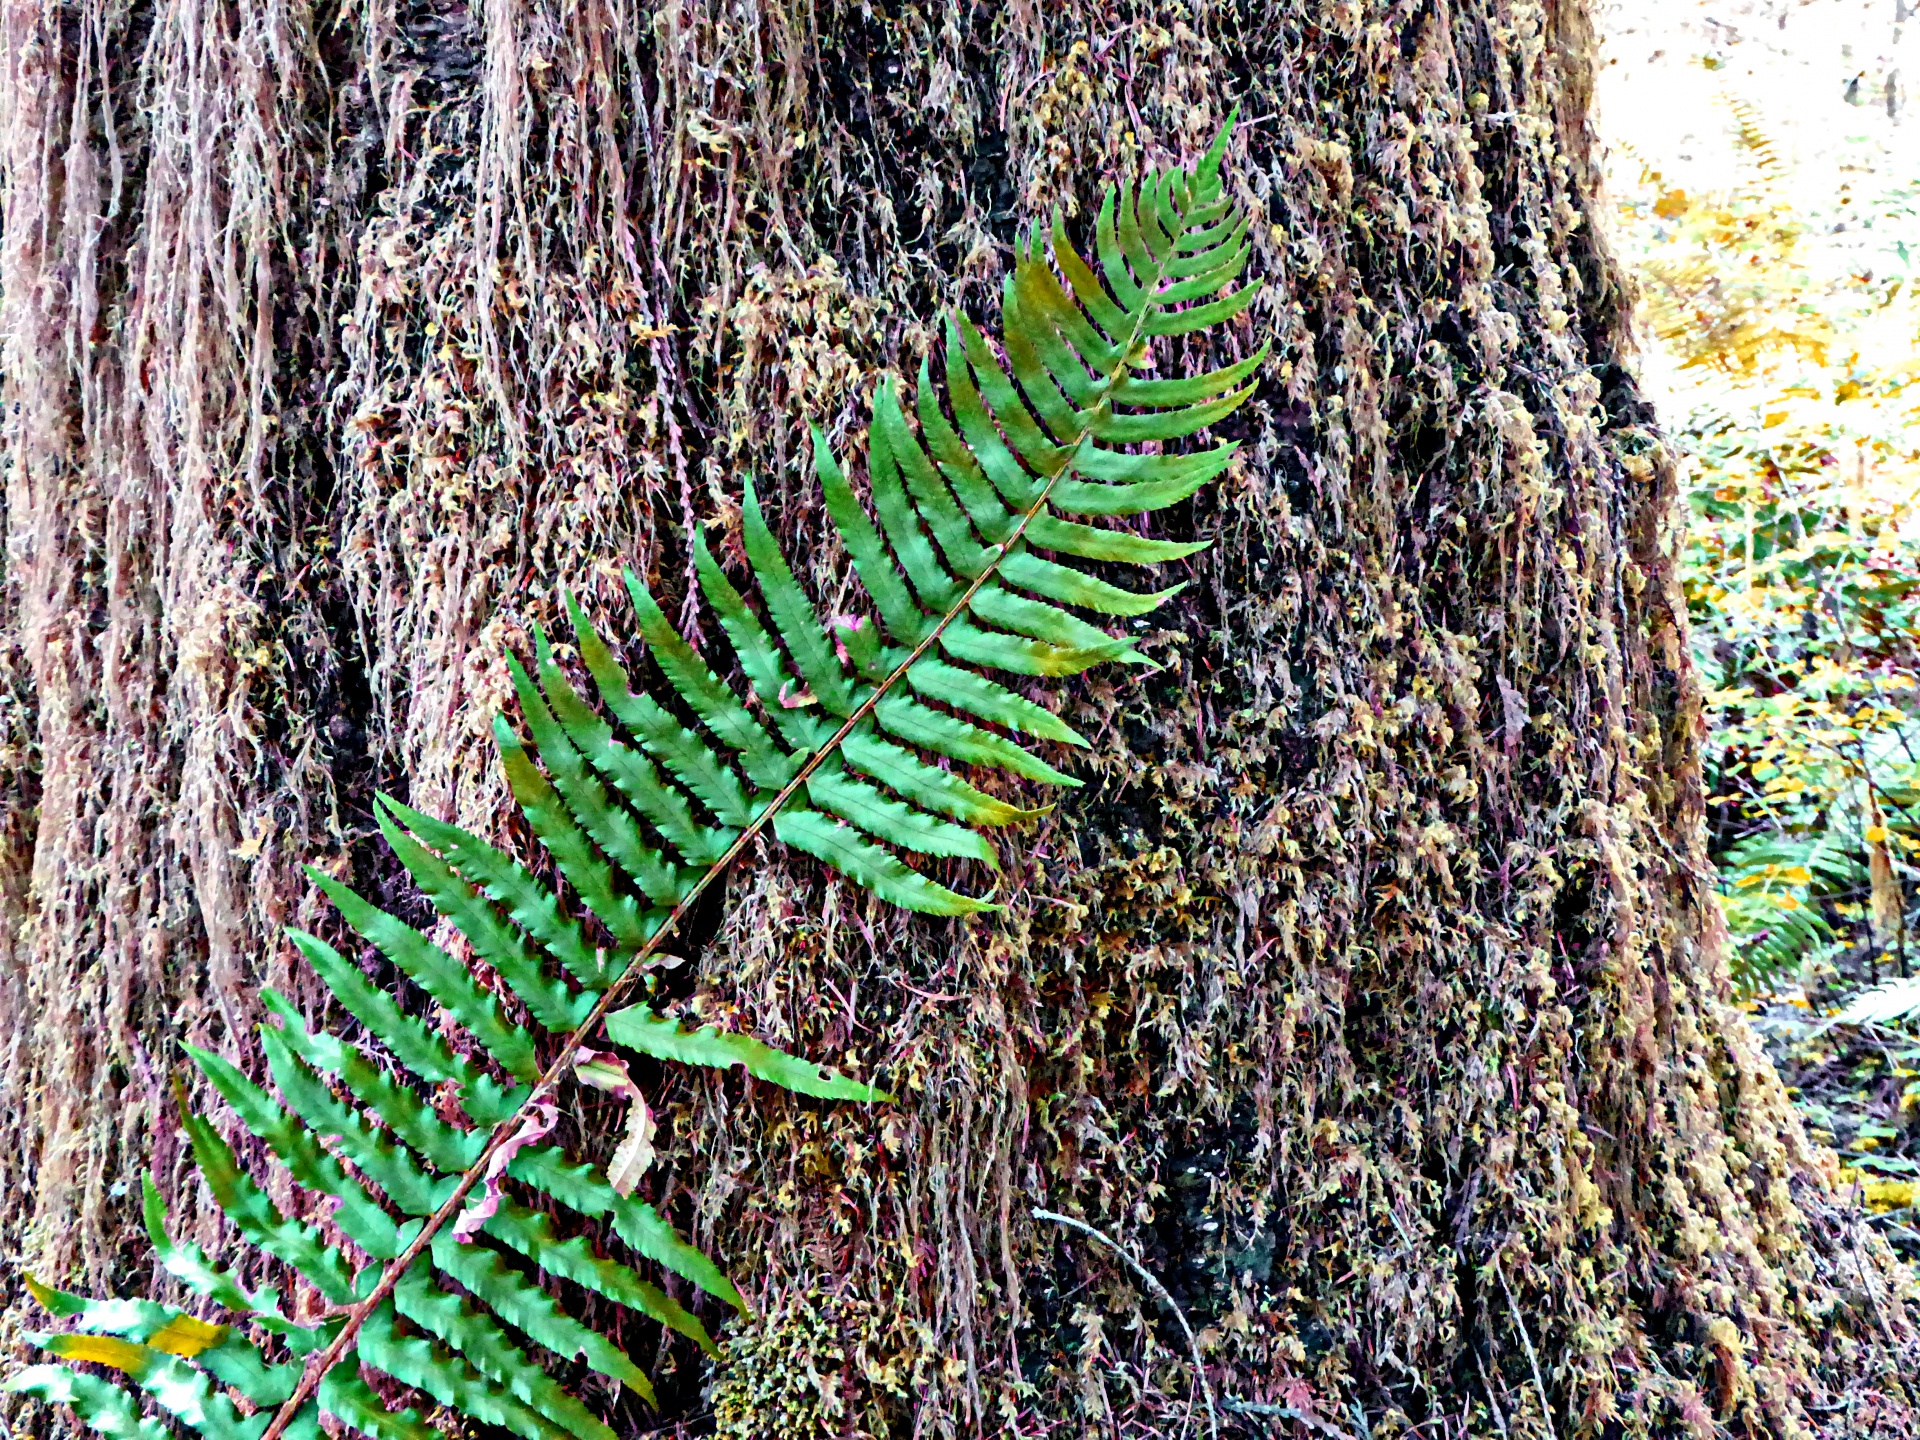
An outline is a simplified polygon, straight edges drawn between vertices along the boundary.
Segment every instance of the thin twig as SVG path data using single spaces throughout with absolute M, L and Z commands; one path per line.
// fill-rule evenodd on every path
M 1850 1248 L 1862 1282 L 1863 1292 L 1866 1296 L 1878 1327 L 1890 1350 L 1896 1355 L 1904 1355 L 1907 1349 L 1896 1341 L 1870 1277 L 1860 1241 L 1861 1227 L 1856 1223 L 1847 1223 L 1846 1229 L 1850 1242 Z
M 1477 1348 L 1470 1344 L 1469 1348 L 1472 1354 L 1491 1408 L 1492 1417 L 1500 1433 L 1504 1438 L 1510 1434 L 1492 1385 L 1490 1376 Z
M 1211 1440 L 1218 1440 L 1219 1431 L 1217 1410 L 1197 1338 L 1183 1312 L 1164 1285 L 1138 1262 L 1116 1241 L 1097 1228 L 1077 1218 L 1035 1207 L 1031 1212 L 1035 1218 L 1050 1221 L 1080 1231 L 1113 1251 L 1171 1312 L 1185 1335 L 1190 1348 L 1196 1380 L 1206 1404 Z M 1189 1422 L 1191 1417 L 1191 1402 L 1189 1402 Z
M 1493 1256 L 1492 1267 L 1508 1299 L 1514 1323 L 1520 1335 L 1531 1369 L 1543 1410 L 1543 1422 L 1547 1428 L 1550 1440 L 1557 1440 L 1550 1403 L 1534 1347 L 1522 1317 L 1514 1294 L 1505 1276 L 1497 1253 Z
M 1259 1417 L 1291 1420 L 1338 1440 L 1354 1440 L 1351 1435 L 1310 1412 L 1289 1405 L 1247 1401 L 1224 1395 L 1219 1402 L 1221 1407 L 1229 1412 Z

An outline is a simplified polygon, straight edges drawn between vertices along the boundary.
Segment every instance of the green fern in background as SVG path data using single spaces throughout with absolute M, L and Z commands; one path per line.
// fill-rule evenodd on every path
M 1853 894 L 1867 884 L 1867 867 L 1858 856 L 1857 838 L 1831 828 L 1809 832 L 1767 831 L 1731 843 L 1720 859 L 1721 903 L 1734 944 L 1733 965 L 1742 990 L 1758 990 L 1792 977 L 1808 957 L 1839 940 L 1820 903 L 1829 896 Z
M 435 1440 L 415 1409 L 392 1410 L 361 1372 L 393 1379 L 470 1420 L 535 1440 L 613 1434 L 550 1370 L 572 1359 L 652 1401 L 651 1381 L 616 1343 L 574 1318 L 560 1296 L 585 1290 L 715 1350 L 703 1322 L 632 1268 L 643 1259 L 744 1310 L 728 1277 L 632 1192 L 636 1169 L 624 1144 L 610 1173 L 541 1142 L 558 1117 L 551 1097 L 566 1076 L 642 1103 L 617 1054 L 584 1048 L 604 1024 L 609 1042 L 669 1062 L 731 1067 L 818 1098 L 878 1101 L 888 1096 L 740 1035 L 684 1029 L 643 1002 L 613 1008 L 657 976 L 652 960 L 699 895 L 764 831 L 898 905 L 941 916 L 992 908 L 920 873 L 906 856 L 997 862 L 983 831 L 1038 814 L 987 794 L 941 761 L 1057 786 L 1077 784 L 1014 737 L 1084 744 L 1058 716 L 990 676 L 1070 676 L 1102 661 L 1143 662 L 1132 645 L 1075 613 L 1135 618 L 1174 592 L 1135 593 L 1086 574 L 1073 560 L 1155 564 L 1199 550 L 1088 522 L 1167 508 L 1222 472 L 1235 447 L 1164 452 L 1242 405 L 1266 351 L 1193 378 L 1143 378 L 1154 340 L 1226 324 L 1249 308 L 1257 287 L 1231 288 L 1246 264 L 1248 221 L 1221 192 L 1225 128 L 1200 164 L 1106 194 L 1097 220 L 1095 270 L 1054 222 L 1050 262 L 1039 233 L 1023 238 L 1005 292 L 1000 347 L 960 316 L 947 321 L 944 396 L 923 364 L 911 413 L 892 383 L 878 390 L 869 440 L 871 517 L 816 431 L 815 463 L 832 521 L 853 560 L 870 612 L 823 619 L 781 555 L 749 479 L 743 533 L 757 609 L 702 544 L 694 556 L 700 587 L 731 643 L 744 694 L 685 643 L 638 578 L 626 575 L 640 638 L 698 731 L 635 683 L 570 596 L 565 601 L 592 696 L 582 695 L 539 633 L 532 672 L 511 664 L 526 736 L 495 720 L 507 783 L 564 887 L 557 894 L 515 859 L 469 833 L 381 796 L 380 829 L 424 894 L 525 1009 L 522 1025 L 460 961 L 328 876 L 311 872 L 348 924 L 451 1017 L 463 1040 L 451 1045 L 315 936 L 291 937 L 323 982 L 384 1055 L 307 1025 L 293 1003 L 268 990 L 260 1039 L 272 1093 L 222 1057 L 192 1049 L 194 1062 L 302 1192 L 331 1208 L 327 1230 L 280 1211 L 206 1117 L 187 1114 L 186 1133 L 207 1188 L 243 1240 L 296 1273 L 321 1300 L 306 1324 L 169 1234 L 157 1190 L 146 1182 L 147 1226 L 166 1272 L 235 1317 L 217 1325 L 149 1300 L 90 1300 L 35 1286 L 66 1332 L 37 1339 L 55 1357 L 117 1370 L 169 1417 L 211 1440 L 317 1436 L 323 1413 L 374 1440 Z M 69 1405 L 91 1427 L 118 1440 L 160 1440 L 168 1431 L 123 1387 L 71 1364 L 28 1367 L 9 1386 Z M 612 1232 L 633 1261 L 609 1258 L 504 1192 L 507 1179 Z

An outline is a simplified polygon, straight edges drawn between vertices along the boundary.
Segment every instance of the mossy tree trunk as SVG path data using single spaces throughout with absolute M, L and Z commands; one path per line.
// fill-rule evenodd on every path
M 754 469 L 827 599 L 843 573 L 802 463 L 809 419 L 858 457 L 865 396 L 888 367 L 911 374 L 943 305 L 991 314 L 1017 229 L 1145 162 L 1193 156 L 1236 100 L 1244 106 L 1227 173 L 1256 213 L 1257 325 L 1277 342 L 1230 478 L 1178 512 L 1171 533 L 1217 538 L 1145 644 L 1165 668 L 1070 690 L 1088 785 L 1008 850 L 1004 915 L 955 925 L 902 917 L 774 851 L 734 876 L 688 981 L 704 1011 L 887 1081 L 905 1100 L 883 1113 L 797 1101 L 731 1080 L 661 1077 L 667 1146 L 649 1192 L 732 1268 L 759 1308 L 722 1372 L 668 1351 L 667 1419 L 738 1435 L 1178 1434 L 1193 1382 L 1181 1333 L 1110 1257 L 1029 1210 L 1072 1211 L 1134 1249 L 1199 1328 L 1216 1391 L 1317 1417 L 1224 1415 L 1243 1434 L 1903 1435 L 1916 1344 L 1904 1273 L 1838 1198 L 1730 996 L 1699 836 L 1699 711 L 1673 578 L 1671 468 L 1625 370 L 1620 284 L 1596 235 L 1583 10 L 1527 1 L 787 5 L 783 0 L 422 0 L 315 6 L 304 0 L 6 0 L 3 11 L 6 574 L 0 613 L 0 1222 L 8 1260 L 95 1290 L 153 1285 L 131 1198 L 148 1163 L 210 1242 L 220 1234 L 183 1159 L 167 1085 L 185 1039 L 253 1061 L 258 985 L 300 986 L 282 925 L 334 930 L 297 867 L 318 862 L 393 898 L 398 872 L 368 833 L 376 788 L 486 832 L 511 833 L 485 727 L 507 695 L 503 661 L 570 584 L 616 620 L 623 560 L 681 596 L 691 530 L 737 531 L 741 472 Z

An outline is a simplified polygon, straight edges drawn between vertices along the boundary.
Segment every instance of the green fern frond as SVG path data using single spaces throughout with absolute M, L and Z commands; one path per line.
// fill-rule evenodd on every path
M 1798 970 L 1806 959 L 1837 939 L 1819 903 L 1823 896 L 1843 894 L 1867 881 L 1866 867 L 1852 847 L 1839 835 L 1825 831 L 1803 834 L 1766 831 L 1731 844 L 1721 860 L 1721 903 L 1733 944 L 1732 969 L 1741 990 L 1754 991 Z
M 69 1331 L 39 1342 L 56 1356 L 115 1368 L 165 1413 L 211 1440 L 316 1438 L 322 1414 L 374 1440 L 430 1440 L 417 1411 L 391 1409 L 359 1373 L 372 1370 L 475 1422 L 533 1440 L 612 1433 L 556 1378 L 555 1365 L 578 1361 L 651 1401 L 651 1381 L 619 1345 L 571 1314 L 585 1292 L 715 1350 L 702 1320 L 638 1272 L 643 1261 L 744 1312 L 737 1286 L 655 1210 L 546 1138 L 559 1085 L 592 1041 L 676 1064 L 734 1068 L 807 1097 L 877 1104 L 891 1096 L 745 1035 L 683 1025 L 653 1009 L 654 957 L 699 897 L 746 847 L 768 837 L 814 857 L 889 903 L 956 918 L 997 907 L 925 872 L 929 861 L 999 867 L 990 834 L 1045 812 L 992 794 L 992 781 L 1078 785 L 1032 747 L 1087 745 L 1034 688 L 1101 663 L 1149 664 L 1125 632 L 1102 627 L 1148 614 L 1181 587 L 1127 589 L 1084 565 L 1156 566 L 1202 550 L 1108 525 L 1186 500 L 1233 462 L 1234 443 L 1182 447 L 1245 403 L 1267 348 L 1196 376 L 1158 374 L 1153 341 L 1227 325 L 1248 312 L 1259 287 L 1241 284 L 1250 221 L 1224 193 L 1225 126 L 1199 164 L 1107 191 L 1086 259 L 1058 219 L 1020 237 L 997 340 L 962 316 L 945 321 L 942 376 L 923 362 L 910 394 L 891 378 L 875 391 L 864 499 L 815 430 L 813 464 L 858 586 L 855 613 L 824 616 L 781 551 L 751 476 L 743 480 L 744 575 L 734 576 L 696 539 L 693 570 L 730 651 L 718 665 L 688 643 L 640 577 L 626 573 L 635 636 L 666 683 L 652 694 L 563 591 L 584 685 L 536 629 L 531 665 L 509 660 L 520 724 L 494 720 L 505 780 L 543 858 L 524 861 L 383 794 L 375 804 L 380 831 L 427 901 L 472 953 L 469 962 L 317 869 L 308 872 L 351 929 L 441 1009 L 457 1038 L 423 1024 L 319 938 L 289 937 L 375 1050 L 309 1025 L 292 1002 L 268 990 L 260 1042 L 272 1088 L 204 1050 L 188 1054 L 304 1199 L 284 1214 L 208 1117 L 185 1114 L 187 1136 L 210 1193 L 244 1241 L 292 1269 L 329 1307 L 318 1325 L 295 1325 L 191 1246 L 173 1243 L 150 1181 L 148 1225 L 164 1269 L 236 1317 L 224 1328 L 151 1304 L 38 1294 Z M 11 1380 L 118 1440 L 158 1440 L 162 1430 L 120 1390 L 88 1373 L 42 1364 Z M 629 1257 L 557 1226 L 599 1221 Z M 305 1363 L 267 1363 L 248 1327 Z M 543 1199 L 538 1211 L 507 1194 L 508 1183 Z M 221 1386 L 257 1407 L 243 1417 Z

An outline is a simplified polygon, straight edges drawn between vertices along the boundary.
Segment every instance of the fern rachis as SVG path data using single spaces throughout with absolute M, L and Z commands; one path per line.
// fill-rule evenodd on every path
M 696 730 L 634 681 L 570 595 L 564 601 L 593 697 L 583 695 L 538 632 L 532 668 L 510 664 L 526 736 L 494 723 L 508 786 L 563 885 L 558 892 L 485 840 L 382 796 L 376 809 L 383 834 L 427 898 L 522 1004 L 526 1027 L 429 938 L 313 871 L 347 923 L 454 1018 L 474 1047 L 463 1056 L 315 936 L 292 938 L 338 1001 L 391 1056 L 394 1071 L 268 991 L 261 1044 L 277 1097 L 218 1055 L 189 1053 L 302 1192 L 331 1199 L 331 1223 L 366 1263 L 274 1205 L 205 1117 L 187 1116 L 187 1134 L 206 1182 L 244 1240 L 296 1270 L 333 1309 L 319 1325 L 299 1325 L 168 1233 L 149 1183 L 148 1225 L 168 1273 L 284 1343 L 294 1359 L 270 1364 L 254 1341 L 158 1305 L 39 1293 L 75 1330 L 42 1341 L 55 1355 L 112 1366 L 208 1440 L 317 1435 L 321 1410 L 376 1440 L 430 1440 L 414 1411 L 391 1411 L 357 1373 L 365 1364 L 474 1419 L 532 1440 L 611 1435 L 522 1345 L 585 1364 L 650 1399 L 650 1381 L 616 1345 L 575 1319 L 509 1256 L 713 1347 L 700 1320 L 638 1274 L 505 1194 L 507 1179 L 610 1228 L 630 1250 L 738 1308 L 745 1304 L 724 1273 L 625 1188 L 546 1141 L 562 1079 L 639 1094 L 604 1043 L 677 1063 L 732 1066 L 805 1095 L 873 1101 L 885 1095 L 743 1036 L 683 1028 L 632 996 L 656 983 L 651 961 L 702 894 L 766 831 L 902 907 L 953 917 L 994 907 L 933 882 L 895 852 L 997 863 L 982 832 L 1038 813 L 987 794 L 940 760 L 1055 785 L 1076 784 L 1014 737 L 1085 743 L 1058 717 L 987 673 L 1049 678 L 1144 656 L 1078 614 L 1137 617 L 1174 592 L 1137 593 L 1084 573 L 1069 560 L 1154 564 L 1199 550 L 1089 523 L 1171 506 L 1222 471 L 1235 448 L 1141 452 L 1201 432 L 1243 404 L 1266 350 L 1201 376 L 1141 379 L 1152 341 L 1228 323 L 1250 306 L 1256 287 L 1229 288 L 1246 265 L 1248 222 L 1221 192 L 1225 128 L 1200 164 L 1106 194 L 1096 223 L 1096 273 L 1054 221 L 1050 262 L 1037 232 L 1022 240 L 1004 296 L 1001 353 L 964 317 L 947 321 L 943 393 L 923 363 L 910 416 L 891 382 L 875 394 L 867 509 L 816 431 L 814 466 L 871 613 L 823 621 L 779 550 L 749 478 L 742 507 L 748 593 L 698 544 L 694 571 L 748 685 L 742 696 L 686 643 L 636 576 L 626 576 L 641 638 Z M 10 1383 L 65 1402 L 105 1434 L 158 1440 L 125 1392 L 63 1366 L 35 1366 Z M 470 1126 L 424 1100 L 415 1083 L 450 1089 Z M 259 1408 L 243 1418 L 215 1379 Z

